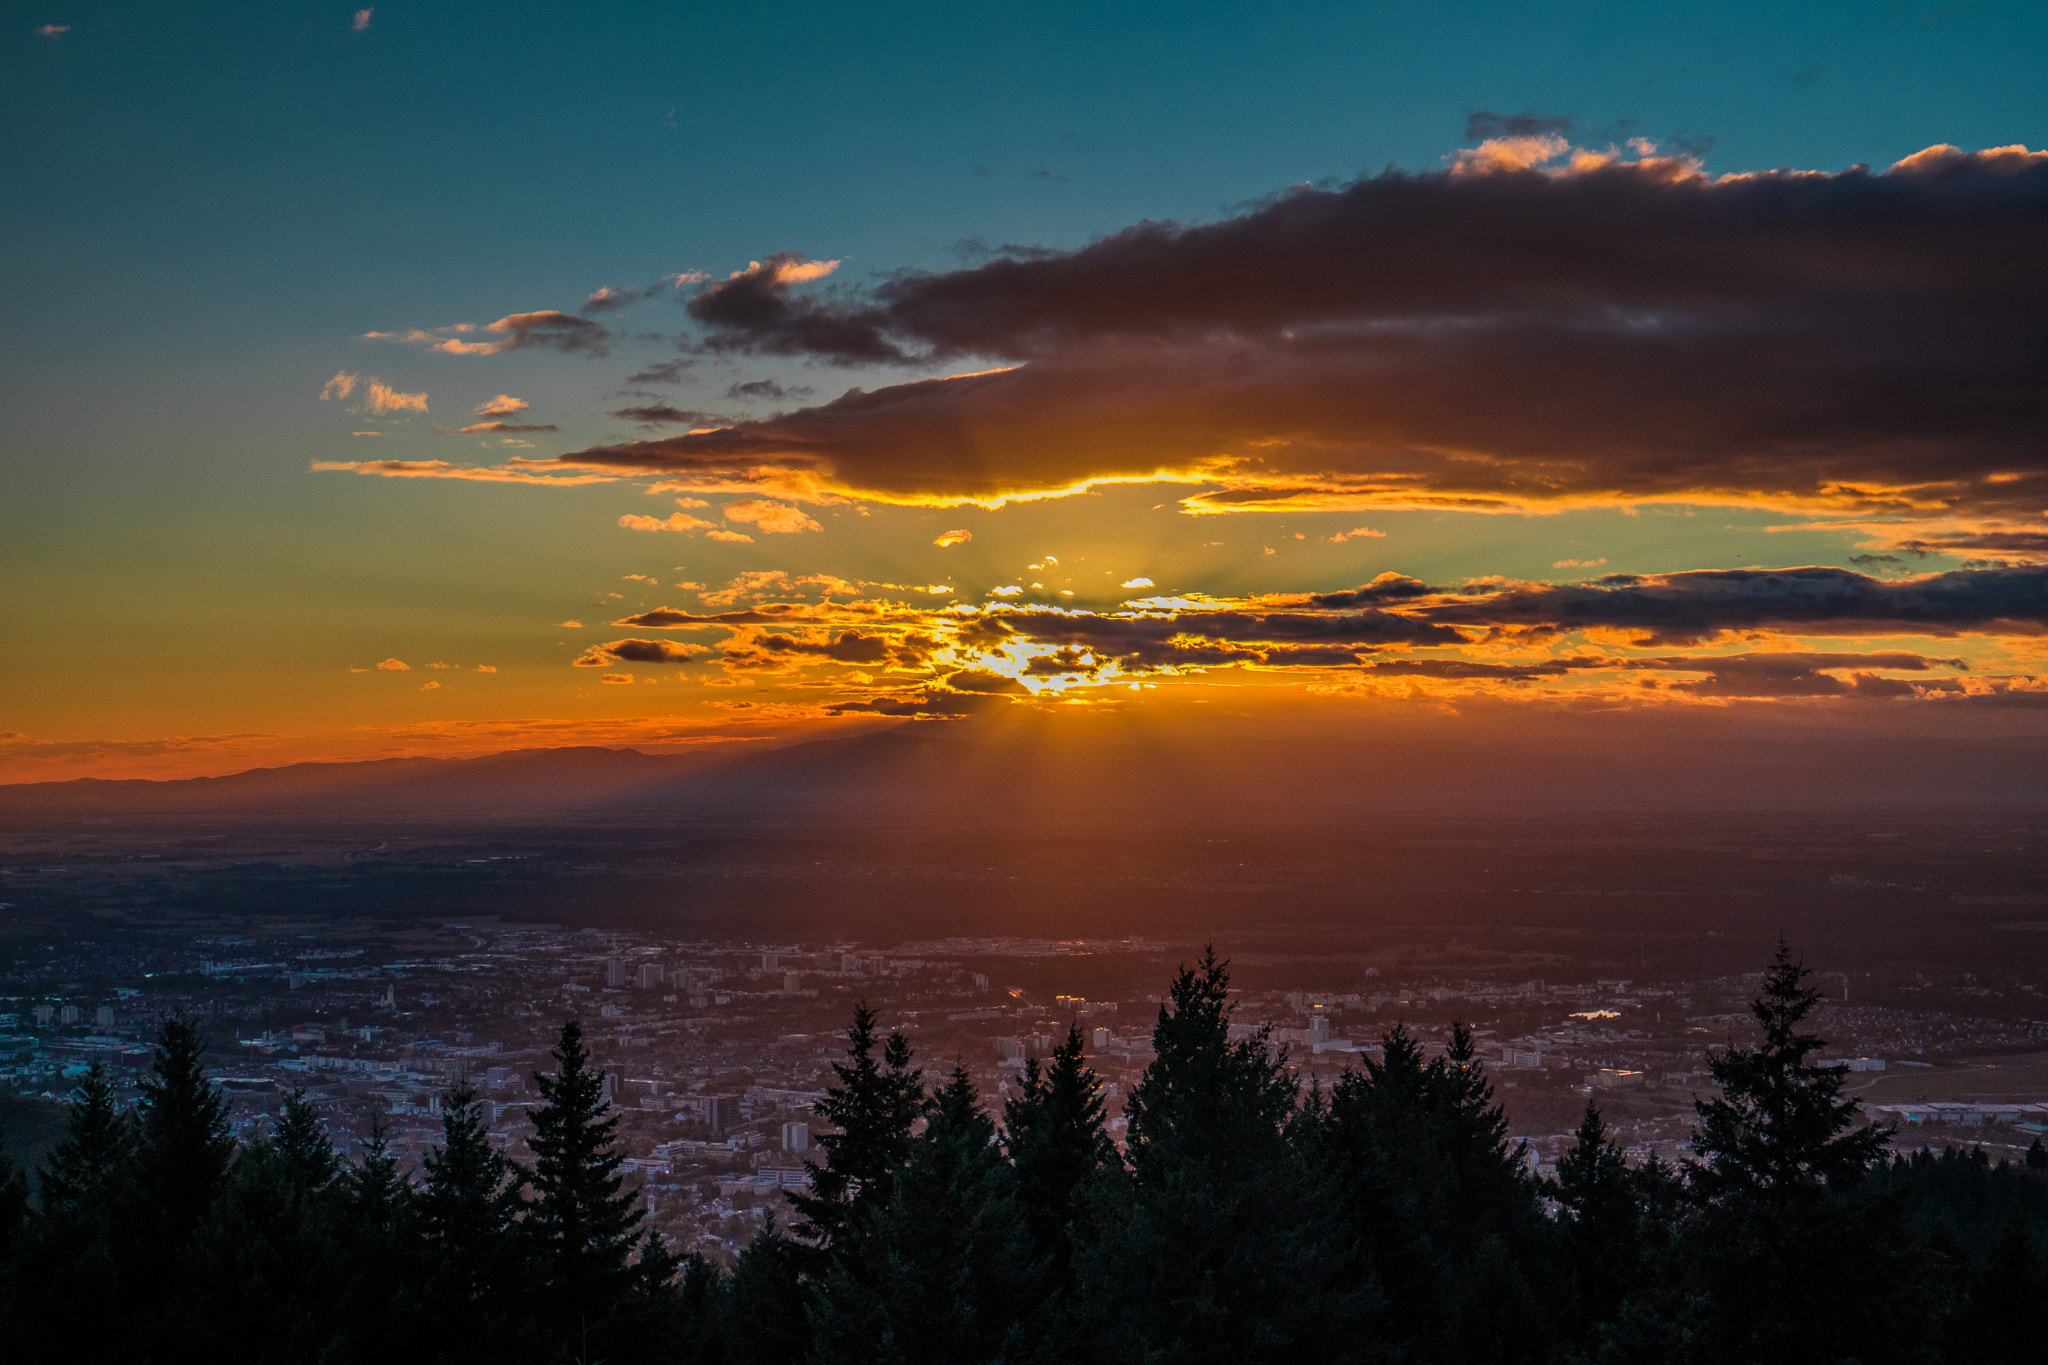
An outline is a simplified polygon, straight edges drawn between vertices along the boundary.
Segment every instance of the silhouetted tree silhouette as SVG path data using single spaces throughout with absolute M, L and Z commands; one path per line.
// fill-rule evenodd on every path
M 614 1359 L 625 1346 L 610 1321 L 629 1312 L 640 1282 L 656 1268 L 637 1273 L 632 1261 L 641 1214 L 617 1173 L 622 1157 L 615 1147 L 618 1120 L 603 1097 L 603 1073 L 591 1069 L 579 1022 L 565 1022 L 553 1055 L 556 1073 L 535 1076 L 545 1104 L 531 1114 L 535 1130 L 528 1143 L 536 1157 L 530 1183 L 535 1194 L 523 1224 L 545 1268 L 550 1319 L 564 1340 L 581 1339 L 587 1331 Z

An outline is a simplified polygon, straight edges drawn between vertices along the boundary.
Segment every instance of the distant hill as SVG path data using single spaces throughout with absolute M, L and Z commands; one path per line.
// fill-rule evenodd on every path
M 1202 736 L 1107 728 L 1080 739 L 1030 727 L 919 723 L 773 748 L 731 745 L 671 755 L 597 747 L 521 750 L 475 758 L 412 758 L 301 764 L 184 781 L 97 780 L 0 785 L 0 821 L 104 815 L 321 820 L 523 821 L 556 819 L 641 822 L 665 818 L 834 819 L 913 815 L 1256 820 L 1404 810 L 1703 808 L 2048 805 L 2048 738 L 1907 739 L 1835 734 L 1732 737 L 1698 729 L 1677 731 L 1594 721 L 1582 732 L 1554 724 L 1536 739 Z

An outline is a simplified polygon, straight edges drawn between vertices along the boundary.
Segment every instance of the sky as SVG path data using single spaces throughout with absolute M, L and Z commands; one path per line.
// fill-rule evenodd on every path
M 9 5 L 0 53 L 5 415 L 0 443 L 0 780 L 195 775 L 286 762 L 591 743 L 658 749 L 783 741 L 886 724 L 1170 715 L 1177 742 L 1200 743 L 1207 707 L 1355 736 L 1426 715 L 1539 728 L 1562 714 L 1749 714 L 1884 735 L 2038 733 L 2048 713 L 2048 333 L 2048 15 L 2037 4 L 964 6 L 76 5 Z

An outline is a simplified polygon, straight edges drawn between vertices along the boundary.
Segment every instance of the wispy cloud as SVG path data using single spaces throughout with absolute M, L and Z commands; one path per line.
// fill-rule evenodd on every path
M 339 370 L 323 387 L 319 396 L 320 400 L 346 400 L 353 394 L 358 380 L 357 374 Z
M 375 8 L 364 8 L 354 12 L 352 23 L 352 29 L 356 32 L 362 32 L 368 30 Z
M 376 477 L 447 479 L 476 482 L 568 487 L 617 481 L 617 475 L 567 471 L 553 461 L 539 461 L 522 467 L 515 463 L 496 467 L 463 466 L 440 460 L 417 461 L 381 460 L 377 461 L 312 461 L 310 467 L 314 472 L 349 472 Z
M 363 410 L 372 414 L 407 411 L 423 413 L 428 412 L 428 395 L 424 392 L 414 393 L 400 392 L 373 376 L 368 382 Z
M 958 529 L 944 532 L 931 543 L 940 548 L 947 548 L 972 541 L 972 532 L 965 529 Z
M 509 418 L 529 409 L 530 405 L 527 401 L 507 394 L 501 393 L 473 408 L 473 415 L 486 419 L 498 419 Z
M 45 24 L 33 30 L 34 35 L 53 41 L 59 40 L 71 30 L 69 25 Z

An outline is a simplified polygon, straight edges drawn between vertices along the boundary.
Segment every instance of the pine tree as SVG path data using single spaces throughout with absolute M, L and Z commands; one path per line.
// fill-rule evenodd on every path
M 1841 1093 L 1846 1073 L 1841 1067 L 1822 1067 L 1807 1060 L 1824 1040 L 1800 1028 L 1822 995 L 1804 983 L 1811 974 L 1781 940 L 1761 993 L 1751 1007 L 1765 1034 L 1756 1048 L 1731 1048 L 1710 1057 L 1710 1069 L 1724 1096 L 1695 1103 L 1701 1120 L 1692 1142 L 1700 1158 L 1691 1171 L 1693 1185 L 1707 1200 L 1785 1203 L 1831 1187 L 1847 1189 L 1859 1181 L 1889 1140 L 1890 1130 L 1875 1126 L 1852 1132 L 1859 1106 Z
M 339 1171 L 340 1160 L 324 1127 L 302 1090 L 294 1090 L 283 1102 L 270 1142 L 291 1184 L 304 1195 L 314 1195 L 326 1190 Z
M 1810 1365 L 1918 1361 L 1932 1345 L 1939 1279 L 1908 1241 L 1897 1203 L 1860 1188 L 1889 1135 L 1880 1127 L 1855 1131 L 1856 1104 L 1841 1095 L 1844 1072 L 1808 1061 L 1822 1041 L 1801 1028 L 1820 996 L 1804 984 L 1809 974 L 1781 941 L 1752 1010 L 1764 1033 L 1757 1047 L 1725 1049 L 1710 1060 L 1724 1097 L 1699 1102 L 1687 1198 L 1692 1208 L 1679 1236 L 1659 1262 L 1654 1292 L 1620 1324 L 1610 1343 L 1616 1360 L 1675 1362 L 1742 1360 L 1760 1365 Z
M 301 1093 L 286 1096 L 281 1116 L 269 1134 L 241 1147 L 191 1241 L 177 1277 L 179 1291 L 158 1333 L 163 1353 L 189 1359 L 231 1359 L 251 1365 L 285 1365 L 326 1355 L 335 1332 L 333 1283 L 340 1267 L 333 1176 L 337 1160 L 323 1127 Z
M 1004 1109 L 1005 1143 L 1016 1173 L 1018 1196 L 1038 1257 L 1048 1264 L 1054 1281 L 1063 1291 L 1071 1288 L 1073 1243 L 1085 1187 L 1098 1168 L 1118 1159 L 1106 1131 L 1105 1111 L 1096 1075 L 1086 1064 L 1082 1033 L 1076 1022 L 1043 1068 L 1037 1059 L 1027 1059 L 1019 1093 L 1006 1101 Z
M 45 1215 L 54 1218 L 79 1217 L 91 1210 L 105 1211 L 128 1176 L 136 1140 L 132 1122 L 117 1111 L 112 1085 L 102 1064 L 95 1060 L 73 1094 L 65 1137 L 47 1154 L 38 1176 L 40 1201 Z
M 1093 1236 L 1078 1260 L 1090 1292 L 1081 1308 L 1098 1357 L 1170 1362 L 1231 1362 L 1290 1354 L 1337 1355 L 1356 1350 L 1373 1312 L 1370 1287 L 1360 1283 L 1326 1189 L 1289 1137 L 1296 1088 L 1283 1056 L 1271 1053 L 1267 1030 L 1233 1043 L 1229 1038 L 1229 972 L 1211 947 L 1197 965 L 1180 970 L 1154 1029 L 1156 1056 L 1127 1103 L 1129 1173 L 1106 1169 L 1090 1196 Z
M 528 1143 L 537 1157 L 531 1181 L 535 1196 L 524 1222 L 542 1260 L 555 1329 L 566 1342 L 608 1331 L 608 1320 L 625 1308 L 638 1287 L 632 1259 L 641 1214 L 617 1172 L 622 1158 L 615 1145 L 618 1120 L 603 1097 L 603 1073 L 590 1068 L 579 1022 L 565 1022 L 553 1056 L 557 1072 L 535 1077 L 546 1104 L 531 1115 L 536 1129 Z
M 957 1065 L 948 1083 L 934 1096 L 926 1129 L 914 1141 L 885 1201 L 867 1201 L 853 1211 L 817 1288 L 813 1314 L 813 1361 L 852 1364 L 943 1365 L 996 1360 L 1027 1313 L 1043 1297 L 1043 1267 L 1032 1259 L 1029 1235 L 1015 1202 L 1015 1174 L 999 1153 L 994 1124 L 982 1110 L 970 1075 Z
M 1560 1160 L 1551 1192 L 1563 1209 L 1560 1222 L 1566 1261 L 1575 1291 L 1575 1332 L 1582 1333 L 1611 1318 L 1639 1279 L 1641 1254 L 1639 1182 L 1631 1173 L 1619 1148 L 1609 1140 L 1598 1107 L 1589 1099 L 1573 1145 Z
M 876 1058 L 876 1015 L 862 1002 L 858 1004 L 848 1034 L 847 1062 L 832 1065 L 839 1082 L 816 1107 L 817 1114 L 837 1130 L 820 1135 L 825 1164 L 806 1161 L 810 1189 L 791 1198 L 803 1221 L 796 1230 L 812 1244 L 828 1248 L 844 1235 L 851 1210 L 863 1204 L 885 1202 L 909 1153 L 912 1129 L 928 1108 L 920 1072 L 912 1067 L 912 1047 L 900 1033 L 891 1033 Z
M 342 1269 L 335 1292 L 338 1329 L 333 1355 L 334 1365 L 380 1365 L 412 1355 L 429 1329 L 421 1284 L 425 1278 L 415 1192 L 388 1149 L 388 1133 L 375 1115 L 361 1159 L 336 1181 L 338 1263 Z
M 1347 1071 L 1333 1088 L 1318 1145 L 1337 1185 L 1339 1206 L 1385 1294 L 1385 1331 L 1404 1353 L 1477 1362 L 1540 1350 L 1545 1317 L 1536 1306 L 1542 1284 L 1545 1229 L 1534 1183 L 1523 1173 L 1521 1148 L 1507 1143 L 1506 1122 L 1465 1025 L 1455 1025 L 1445 1055 L 1426 1061 L 1419 1041 L 1400 1023 L 1383 1035 L 1381 1059 L 1365 1058 L 1363 1072 Z
M 191 1235 L 220 1191 L 233 1151 L 225 1100 L 204 1075 L 205 1039 L 195 1022 L 170 1017 L 159 1028 L 151 1076 L 142 1083 L 138 1114 L 137 1186 L 156 1220 L 155 1234 L 163 1239 L 159 1252 Z
M 2028 1170 L 2037 1171 L 2048 1170 L 2048 1146 L 2044 1146 L 2041 1137 L 2035 1136 L 2025 1155 L 2025 1165 Z
M 518 1315 L 515 1309 L 524 1302 L 522 1245 L 514 1234 L 522 1203 L 522 1181 L 515 1165 L 490 1143 L 483 1107 L 466 1083 L 450 1093 L 443 1107 L 443 1143 L 424 1156 L 424 1177 L 416 1201 L 424 1257 L 419 1288 L 427 1318 L 422 1342 L 444 1361 L 502 1359 L 513 1339 Z

